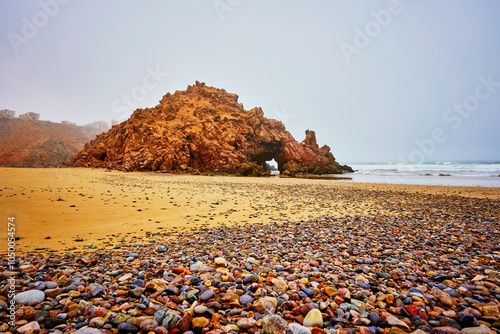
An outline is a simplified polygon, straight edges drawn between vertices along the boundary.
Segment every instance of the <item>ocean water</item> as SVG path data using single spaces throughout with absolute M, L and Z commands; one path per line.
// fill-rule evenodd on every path
M 500 187 L 500 162 L 472 161 L 474 162 L 435 162 L 413 163 L 387 162 L 371 163 L 345 163 L 357 171 L 353 174 L 349 174 L 354 182 L 383 183 L 408 184 L 437 185 L 471 186 L 492 187 Z

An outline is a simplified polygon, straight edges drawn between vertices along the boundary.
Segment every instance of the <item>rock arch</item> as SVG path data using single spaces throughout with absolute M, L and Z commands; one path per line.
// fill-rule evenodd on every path
M 195 86 L 189 86 L 187 90 L 171 94 L 167 93 L 155 108 L 137 109 L 130 118 L 97 137 L 85 146 L 84 150 L 73 156 L 66 166 L 108 168 L 128 171 L 135 170 L 144 170 L 197 173 L 209 172 L 218 173 L 239 173 L 245 175 L 258 175 L 264 171 L 263 167 L 266 161 L 274 159 L 278 164 L 280 172 L 287 170 L 292 174 L 299 173 L 342 173 L 352 171 L 349 167 L 339 165 L 326 145 L 320 148 L 317 144 L 314 131 L 307 130 L 305 139 L 299 144 L 280 121 L 264 117 L 261 107 L 246 111 L 238 100 L 238 95 L 197 82 Z

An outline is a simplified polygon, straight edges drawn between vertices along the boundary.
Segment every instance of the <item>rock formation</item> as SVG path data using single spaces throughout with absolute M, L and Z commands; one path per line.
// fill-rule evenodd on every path
M 13 118 L 0 117 L 0 166 L 46 167 L 55 167 L 66 161 L 83 148 L 85 143 L 89 142 L 101 131 L 72 125 L 68 125 L 46 121 L 28 120 Z
M 201 173 L 205 172 L 250 175 L 262 175 L 266 162 L 273 159 L 277 162 L 280 172 L 326 174 L 351 172 L 350 166 L 342 166 L 337 163 L 328 146 L 318 147 L 314 131 L 307 130 L 305 141 L 298 143 L 279 120 L 265 118 L 260 107 L 245 111 L 236 94 L 228 93 L 224 90 L 206 86 L 202 83 L 197 82 L 185 91 L 178 91 L 173 94 L 167 93 L 156 107 L 136 110 L 128 120 L 116 125 L 89 143 L 65 165 L 79 167 L 95 167 L 131 171 L 153 171 Z

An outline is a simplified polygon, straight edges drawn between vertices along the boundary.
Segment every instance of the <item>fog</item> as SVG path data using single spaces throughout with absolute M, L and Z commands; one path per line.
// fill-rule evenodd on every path
M 32 111 L 41 114 L 41 119 L 59 122 L 65 120 L 83 124 L 99 120 L 127 119 L 136 107 L 154 107 L 165 93 L 184 89 L 197 80 L 239 95 L 245 109 L 261 106 L 266 116 L 281 120 L 298 141 L 304 140 L 306 128 L 315 130 L 319 145 L 329 145 L 338 161 L 418 161 L 500 160 L 500 19 L 500 2 L 496 1 L 313 1 L 216 0 L 212 1 L 81 1 L 53 0 L 31 1 L 3 0 L 0 4 L 0 109 L 10 109 L 20 113 Z

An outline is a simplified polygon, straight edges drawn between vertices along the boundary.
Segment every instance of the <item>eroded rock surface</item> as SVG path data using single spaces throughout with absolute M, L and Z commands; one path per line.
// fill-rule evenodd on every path
M 318 147 L 314 131 L 307 130 L 305 141 L 297 142 L 280 121 L 266 118 L 260 107 L 245 111 L 236 94 L 228 93 L 224 90 L 206 86 L 202 83 L 197 82 L 185 91 L 178 91 L 173 94 L 167 93 L 156 107 L 136 110 L 128 120 L 115 126 L 86 145 L 82 151 L 75 155 L 64 165 L 79 167 L 93 167 L 132 171 L 188 172 L 192 173 L 205 172 L 251 175 L 261 175 L 264 171 L 266 161 L 275 159 L 281 172 L 288 171 L 292 174 L 301 173 L 330 174 L 352 172 L 349 166 L 342 166 L 336 161 L 328 146 Z

